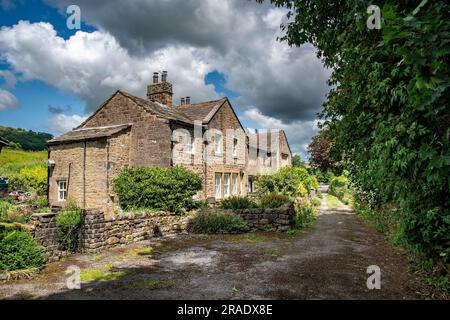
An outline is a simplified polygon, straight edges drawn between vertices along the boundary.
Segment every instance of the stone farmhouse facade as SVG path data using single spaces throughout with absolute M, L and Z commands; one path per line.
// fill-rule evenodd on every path
M 203 187 L 195 197 L 215 201 L 234 195 L 245 195 L 252 190 L 252 179 L 255 174 L 272 172 L 283 166 L 291 164 L 292 156 L 284 131 L 274 130 L 265 134 L 252 134 L 243 127 L 228 98 L 192 104 L 189 97 L 183 98 L 178 106 L 173 105 L 173 85 L 167 81 L 167 73 L 163 72 L 160 82 L 158 73 L 154 74 L 153 83 L 148 86 L 147 99 L 143 99 L 122 91 L 117 91 L 99 107 L 97 111 L 76 128 L 48 142 L 49 154 L 48 158 L 49 174 L 48 200 L 51 206 L 58 208 L 68 201 L 75 201 L 81 208 L 101 210 L 109 217 L 119 208 L 120 200 L 112 190 L 113 180 L 122 169 L 129 167 L 153 166 L 166 167 L 181 165 L 199 174 L 203 182 Z M 258 146 L 258 142 L 264 142 L 266 136 L 270 143 Z

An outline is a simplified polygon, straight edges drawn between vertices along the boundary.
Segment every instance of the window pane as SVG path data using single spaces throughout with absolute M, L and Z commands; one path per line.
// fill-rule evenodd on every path
M 224 196 L 226 197 L 230 195 L 230 174 L 225 174 L 224 177 Z
M 215 152 L 217 153 L 221 153 L 221 141 L 222 137 L 221 134 L 217 134 L 219 133 L 215 134 L 214 142 L 215 144 Z
M 221 194 L 222 174 L 216 174 L 215 177 L 215 195 L 216 199 L 220 199 L 222 197 Z
M 238 193 L 238 178 L 237 174 L 233 174 L 232 177 L 232 194 L 235 195 Z

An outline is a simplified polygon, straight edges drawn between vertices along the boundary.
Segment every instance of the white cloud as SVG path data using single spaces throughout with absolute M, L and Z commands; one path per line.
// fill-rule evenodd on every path
M 83 116 L 77 115 L 72 115 L 58 114 L 49 119 L 50 128 L 52 132 L 58 135 L 62 134 L 71 130 L 79 125 L 88 118 Z
M 4 110 L 18 107 L 19 103 L 17 99 L 13 94 L 8 91 L 1 89 L 0 90 L 0 111 Z
M 146 85 L 151 82 L 152 71 L 169 70 L 169 81 L 174 82 L 175 102 L 182 96 L 191 96 L 193 102 L 218 98 L 213 86 L 204 84 L 204 76 L 215 69 L 226 75 L 228 88 L 241 94 L 234 104 L 238 112 L 249 111 L 247 115 L 256 117 L 263 123 L 270 121 L 286 131 L 292 147 L 299 152 L 304 150 L 304 145 L 315 131 L 314 121 L 329 88 L 326 84 L 330 71 L 325 69 L 316 55 L 315 48 L 307 45 L 300 48 L 291 48 L 286 43 L 277 41 L 277 37 L 281 36 L 279 25 L 285 19 L 286 9 L 276 8 L 267 1 L 263 6 L 253 1 L 229 0 L 176 0 L 154 1 L 140 0 L 125 2 L 120 0 L 98 1 L 79 0 L 84 22 L 96 27 L 98 31 L 89 33 L 80 31 L 66 41 L 57 35 L 51 24 L 22 22 L 14 26 L 0 29 L 0 57 L 10 64 L 12 71 L 21 75 L 24 80 L 38 79 L 63 91 L 73 93 L 88 103 L 86 113 L 93 111 L 115 90 L 120 88 L 145 98 Z M 45 0 L 51 4 L 58 7 L 63 15 L 70 0 Z
M 0 31 L 0 49 L 1 57 L 9 63 L 15 72 L 21 73 L 23 80 L 29 80 L 38 79 L 61 90 L 75 94 L 88 103 L 87 113 L 93 111 L 110 95 L 118 88 L 145 97 L 146 84 L 150 83 L 153 71 L 163 69 L 169 71 L 169 79 L 177 84 L 175 98 L 184 95 L 192 95 L 194 100 L 204 100 L 217 97 L 213 87 L 204 85 L 202 78 L 213 69 L 206 62 L 207 49 L 199 50 L 193 47 L 187 47 L 175 46 L 153 52 L 145 57 L 130 57 L 126 49 L 122 48 L 113 36 L 107 33 L 98 31 L 90 33 L 79 31 L 67 40 L 57 36 L 56 32 L 50 23 L 30 23 L 26 21 L 20 21 L 17 25 L 10 27 L 3 27 Z

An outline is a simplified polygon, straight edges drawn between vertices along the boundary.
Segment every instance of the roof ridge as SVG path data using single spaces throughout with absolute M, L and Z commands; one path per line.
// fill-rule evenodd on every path
M 210 100 L 201 102 L 187 104 L 183 105 L 179 105 L 178 108 L 184 108 L 182 107 L 189 108 L 187 107 L 203 104 L 212 103 L 217 102 L 228 99 L 227 97 L 222 97 L 222 98 L 214 100 Z
M 163 109 L 176 115 L 182 116 L 184 117 L 192 123 L 192 119 L 188 116 L 180 111 L 176 110 L 176 108 L 167 106 L 161 103 L 153 101 L 150 101 L 134 95 L 128 92 L 122 90 L 118 90 L 118 92 L 122 94 L 126 97 L 134 101 L 134 102 L 148 111 L 153 112 L 163 117 L 167 117 L 168 116 L 158 110 L 149 108 L 149 104 L 154 104 Z M 183 120 L 181 120 L 185 122 L 187 121 Z

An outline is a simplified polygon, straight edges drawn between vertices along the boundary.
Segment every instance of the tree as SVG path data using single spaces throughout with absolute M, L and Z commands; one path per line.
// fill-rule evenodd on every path
M 450 261 L 450 189 L 449 185 L 450 159 L 450 110 L 449 106 L 450 86 L 450 4 L 445 1 L 393 1 L 378 1 L 382 19 L 381 29 L 369 29 L 366 24 L 369 2 L 356 0 L 272 0 L 276 5 L 288 7 L 290 21 L 281 27 L 285 32 L 283 39 L 291 45 L 313 44 L 325 65 L 333 70 L 329 83 L 332 88 L 325 101 L 322 117 L 327 124 L 337 148 L 342 151 L 350 176 L 360 193 L 374 195 L 373 204 L 389 203 L 397 209 L 396 213 L 400 217 L 399 226 L 401 238 L 414 248 L 446 262 Z
M 333 159 L 332 152 L 332 143 L 329 131 L 326 129 L 324 129 L 319 132 L 319 134 L 313 137 L 311 142 L 308 146 L 308 152 L 310 155 L 310 163 L 314 168 L 319 170 L 323 172 L 330 170 L 336 173 L 338 167 L 338 163 Z
M 292 161 L 292 166 L 297 167 L 302 166 L 306 165 L 305 164 L 302 160 L 300 155 L 295 154 L 294 156 L 293 154 Z
M 46 150 L 47 146 L 47 141 L 52 139 L 53 137 L 51 134 L 39 132 L 35 132 L 30 130 L 26 130 L 19 128 L 12 128 L 8 127 L 0 126 L 0 136 L 8 140 L 12 148 L 20 148 L 27 151 L 37 151 Z

